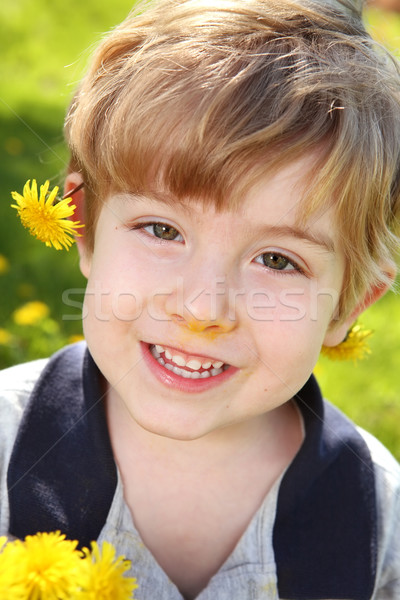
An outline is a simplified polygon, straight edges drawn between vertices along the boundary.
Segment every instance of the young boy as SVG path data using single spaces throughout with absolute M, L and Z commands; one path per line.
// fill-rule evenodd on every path
M 85 183 L 73 198 L 86 225 L 84 237 L 78 239 L 81 270 L 88 280 L 83 316 L 86 343 L 70 346 L 48 360 L 12 368 L 3 374 L 2 484 L 9 487 L 1 506 L 1 531 L 16 536 L 59 529 L 85 546 L 93 539 L 108 540 L 132 562 L 140 600 L 394 599 L 400 599 L 400 469 L 387 450 L 322 399 L 312 372 L 322 346 L 340 345 L 357 316 L 387 291 L 395 277 L 395 252 L 399 241 L 400 153 L 400 79 L 395 65 L 371 44 L 356 8 L 348 3 L 295 0 L 162 0 L 131 16 L 102 42 L 73 100 L 65 124 L 72 157 L 65 191 Z

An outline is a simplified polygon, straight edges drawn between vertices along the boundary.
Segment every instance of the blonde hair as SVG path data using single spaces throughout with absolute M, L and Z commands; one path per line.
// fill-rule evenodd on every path
M 234 205 L 259 178 L 308 152 L 315 152 L 315 167 L 308 176 L 307 192 L 301 207 L 301 219 L 333 204 L 347 264 L 340 306 L 340 319 L 349 315 L 359 297 L 371 287 L 388 283 L 382 265 L 392 261 L 399 243 L 400 147 L 400 79 L 396 62 L 374 44 L 363 28 L 359 10 L 349 2 L 319 2 L 303 0 L 160 0 L 133 13 L 101 43 L 72 102 L 66 120 L 66 135 L 71 151 L 71 169 L 82 172 L 86 185 L 89 244 L 93 244 L 93 232 L 101 203 L 110 191 L 142 192 L 153 189 L 165 191 L 165 201 L 199 199 L 221 208 Z

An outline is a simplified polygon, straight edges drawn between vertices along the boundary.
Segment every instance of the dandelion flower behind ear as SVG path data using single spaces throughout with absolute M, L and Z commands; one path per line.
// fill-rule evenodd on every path
M 362 325 L 355 323 L 347 333 L 346 337 L 343 342 L 334 347 L 329 347 L 323 346 L 321 350 L 321 354 L 333 360 L 352 360 L 355 362 L 364 358 L 372 352 L 368 344 L 368 339 L 371 335 L 373 331 L 365 329 Z
M 16 204 L 10 205 L 16 209 L 24 227 L 29 229 L 30 233 L 48 246 L 60 250 L 64 247 L 67 251 L 74 241 L 74 236 L 80 236 L 77 230 L 84 226 L 78 221 L 70 221 L 77 206 L 70 204 L 72 198 L 57 199 L 58 185 L 49 193 L 49 181 L 40 187 L 40 192 L 38 196 L 37 182 L 28 180 L 24 187 L 22 195 L 14 191 L 12 197 Z

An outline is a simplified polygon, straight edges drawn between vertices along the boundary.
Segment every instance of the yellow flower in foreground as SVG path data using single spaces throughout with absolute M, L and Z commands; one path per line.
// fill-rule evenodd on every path
M 49 307 L 45 303 L 38 301 L 33 301 L 25 304 L 13 312 L 13 318 L 14 322 L 18 325 L 33 325 L 39 322 L 45 318 L 49 315 Z
M 68 250 L 74 241 L 73 236 L 79 236 L 78 229 L 84 226 L 78 222 L 70 220 L 74 213 L 76 206 L 71 204 L 72 198 L 68 198 L 60 200 L 57 197 L 58 189 L 57 185 L 49 194 L 49 181 L 46 181 L 44 185 L 40 186 L 40 195 L 38 195 L 37 183 L 34 179 L 31 186 L 29 179 L 24 186 L 22 195 L 16 192 L 12 192 L 12 196 L 16 204 L 10 205 L 17 210 L 23 226 L 29 229 L 30 233 L 48 246 L 52 246 L 60 251 L 63 247 Z
M 351 360 L 356 361 L 364 358 L 372 352 L 368 344 L 367 339 L 372 333 L 372 331 L 364 329 L 361 325 L 354 325 L 349 331 L 344 341 L 340 344 L 338 346 L 332 347 L 323 346 L 321 350 L 321 354 L 333 360 Z
M 59 531 L 50 533 L 39 533 L 34 536 L 27 536 L 24 542 L 17 540 L 8 544 L 0 555 L 0 594 L 7 590 L 7 595 L 0 597 L 10 600 L 70 600 L 71 594 L 77 591 L 77 586 L 70 583 L 76 580 L 76 575 L 81 562 L 81 554 L 76 550 L 77 542 L 68 540 Z
M 130 562 L 115 556 L 115 548 L 110 544 L 104 541 L 101 552 L 96 542 L 91 543 L 91 553 L 86 547 L 82 552 L 76 549 L 78 542 L 67 540 L 64 535 L 58 531 L 50 533 L 38 533 L 33 536 L 26 536 L 24 541 L 17 539 L 7 543 L 7 538 L 0 536 L 0 600 L 134 600 L 133 591 L 137 588 L 136 579 L 125 577 L 125 573 L 130 567 Z
M 25 547 L 28 559 L 26 569 L 27 584 L 32 600 L 37 596 L 38 600 L 48 600 L 70 598 L 71 582 L 74 578 L 81 561 L 80 554 L 76 549 L 77 541 L 66 540 L 64 535 L 58 532 L 39 533 L 35 536 L 26 536 L 25 541 Z
M 92 542 L 91 559 L 89 559 L 89 549 L 83 549 L 87 560 L 81 561 L 82 571 L 82 578 L 80 582 L 82 590 L 77 597 L 81 600 L 134 600 L 133 594 L 134 590 L 138 587 L 135 578 L 124 577 L 124 573 L 130 568 L 130 562 L 121 557 L 115 558 L 115 548 L 108 542 L 103 542 L 101 552 L 96 542 Z
M 26 583 L 24 580 L 24 574 L 20 566 L 21 555 L 23 554 L 23 547 L 21 542 L 16 542 L 6 545 L 5 549 L 3 549 L 0 555 L 0 598 L 10 600 L 27 600 L 27 590 Z M 3 537 L 2 539 L 2 545 L 4 544 Z

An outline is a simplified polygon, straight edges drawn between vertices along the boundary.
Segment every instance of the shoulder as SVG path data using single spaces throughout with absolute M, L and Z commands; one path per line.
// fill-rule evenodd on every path
M 8 368 L 0 371 L 0 424 L 1 428 L 0 447 L 0 534 L 8 534 L 8 496 L 4 492 L 7 488 L 7 477 L 8 465 L 21 420 L 23 414 L 35 384 L 47 363 L 47 359 L 43 359 Z
M 400 485 L 400 465 L 388 449 L 375 437 L 364 429 L 357 427 L 357 429 L 362 436 L 370 451 L 376 474 L 384 477 L 387 482 L 390 483 L 395 487 Z
M 42 399 L 42 405 L 50 402 L 53 396 L 59 397 L 62 390 L 65 386 L 69 385 L 74 378 L 81 382 L 81 371 L 77 367 L 85 354 L 86 344 L 78 343 L 63 348 L 51 357 L 20 364 L 0 371 L 0 422 L 2 429 L 2 435 L 0 439 L 0 462 L 6 448 L 13 446 L 22 417 L 34 390 L 39 390 L 39 394 Z M 43 386 L 39 389 L 37 385 Z
M 387 518 L 391 511 L 400 506 L 400 465 L 387 448 L 381 442 L 368 432 L 360 428 L 357 428 L 367 445 L 370 452 L 373 466 L 376 484 L 376 491 L 378 506 L 378 518 L 383 516 Z M 400 526 L 400 514 L 396 514 L 398 523 Z
M 377 564 L 377 581 L 374 599 L 394 600 L 400 597 L 400 465 L 388 450 L 371 434 L 359 428 L 360 433 L 368 446 L 371 456 L 374 470 L 377 507 L 377 521 L 379 538 Z
M 3 428 L 7 425 L 9 429 L 14 425 L 18 426 L 20 419 L 28 401 L 31 393 L 35 384 L 49 359 L 38 360 L 14 366 L 0 371 L 0 421 Z M 6 433 L 8 430 L 3 429 Z

